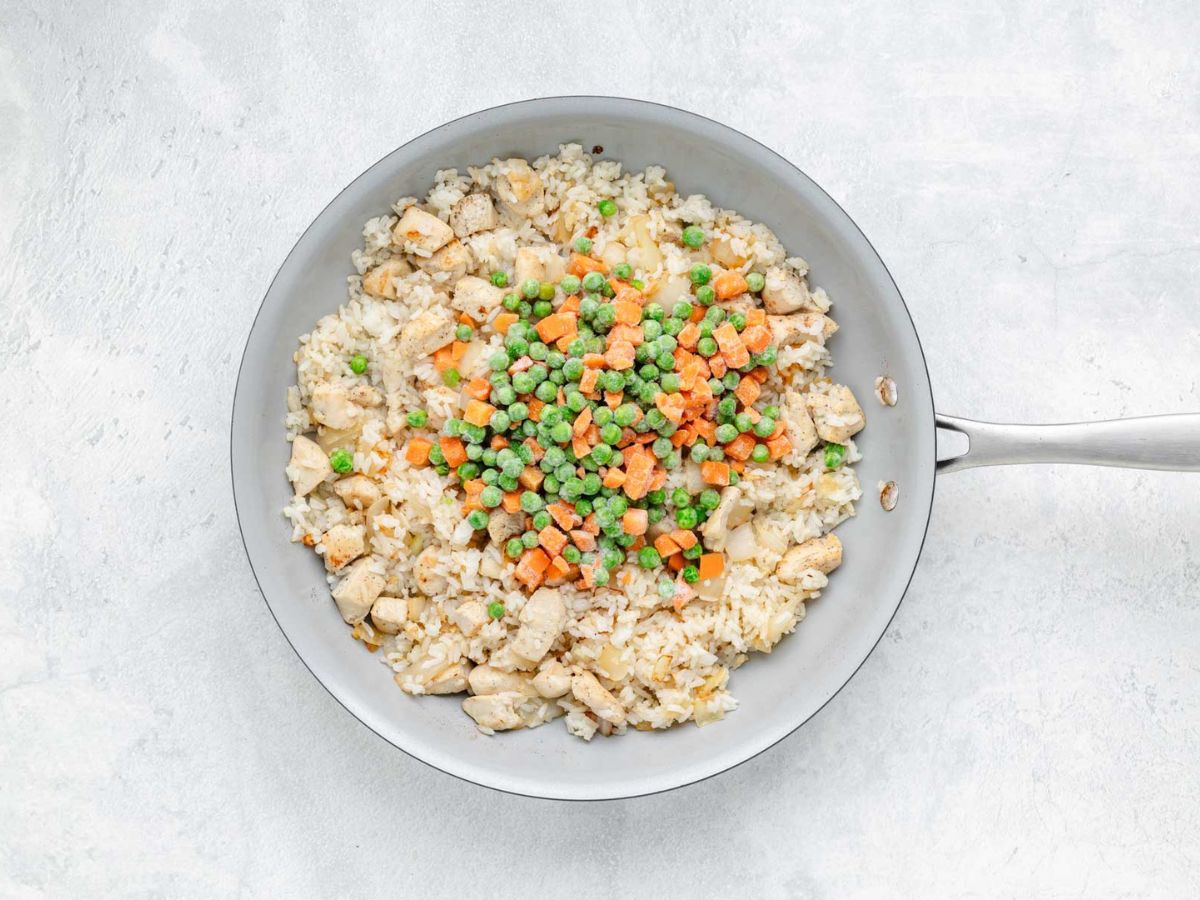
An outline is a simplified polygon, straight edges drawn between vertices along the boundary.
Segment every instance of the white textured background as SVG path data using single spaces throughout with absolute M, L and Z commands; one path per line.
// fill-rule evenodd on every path
M 227 475 L 229 409 L 240 349 L 268 280 L 302 230 L 343 185 L 394 146 L 450 118 L 504 101 L 554 93 L 614 93 L 679 105 L 738 127 L 794 160 L 848 209 L 890 265 L 922 334 L 941 410 L 1026 422 L 1200 410 L 1200 13 L 1194 3 L 866 3 L 573 3 L 547 22 L 529 2 L 480 14 L 485 4 L 111 4 L 0 1 L 0 428 L 8 505 L 15 524 L 0 528 L 0 896 L 539 896 L 1197 896 L 1200 884 L 1200 476 L 1057 468 L 974 471 L 941 481 L 925 556 L 892 629 L 847 690 L 797 735 L 728 775 L 660 797 L 575 806 L 498 795 L 438 774 L 387 746 L 343 712 L 296 660 L 260 601 L 237 535 Z

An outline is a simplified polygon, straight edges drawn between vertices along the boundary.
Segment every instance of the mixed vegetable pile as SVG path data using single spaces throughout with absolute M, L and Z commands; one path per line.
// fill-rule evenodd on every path
M 667 309 L 649 299 L 627 263 L 608 268 L 591 254 L 593 242 L 585 236 L 575 240 L 564 277 L 556 284 L 531 280 L 512 286 L 491 324 L 504 338 L 503 349 L 488 360 L 491 375 L 464 381 L 456 367 L 478 324 L 461 316 L 455 341 L 436 351 L 433 358 L 445 384 L 463 391 L 463 417 L 447 420 L 439 436 L 412 436 L 405 447 L 406 461 L 458 479 L 466 496 L 461 509 L 472 528 L 486 532 L 516 564 L 516 577 L 527 589 L 572 578 L 581 589 L 607 585 L 614 569 L 628 560 L 650 571 L 666 567 L 657 587 L 664 599 L 691 594 L 681 586 L 723 574 L 723 555 L 706 551 L 698 530 L 721 501 L 720 488 L 737 483 L 749 464 L 770 464 L 792 449 L 777 405 L 757 405 L 777 351 L 762 307 L 728 312 L 716 303 L 764 289 L 762 273 L 719 272 L 700 262 L 689 269 L 693 296 Z M 694 495 L 682 487 L 666 491 L 667 472 L 680 466 L 685 456 L 698 464 L 706 488 Z M 683 229 L 682 240 L 691 249 L 701 248 L 707 235 L 695 225 Z M 427 412 L 417 409 L 406 416 L 410 427 L 426 427 Z M 510 288 L 508 273 L 495 271 L 490 279 L 497 288 Z M 658 525 L 669 516 L 674 528 Z

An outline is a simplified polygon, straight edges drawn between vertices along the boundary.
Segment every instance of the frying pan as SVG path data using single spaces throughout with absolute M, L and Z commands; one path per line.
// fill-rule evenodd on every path
M 394 746 L 445 772 L 499 790 L 547 798 L 602 799 L 648 794 L 695 782 L 737 765 L 792 733 L 836 694 L 870 654 L 898 608 L 918 560 L 929 519 L 936 475 L 978 465 L 1043 462 L 1200 470 L 1200 414 L 1083 424 L 1040 426 L 997 425 L 937 415 L 919 338 L 898 289 L 867 239 L 838 205 L 791 163 L 746 136 L 699 116 L 652 103 L 605 97 L 569 97 L 525 101 L 478 112 L 438 127 L 394 151 L 357 178 L 322 211 L 285 260 L 262 302 L 246 344 L 234 397 L 231 442 L 233 489 L 244 544 L 261 591 L 285 636 L 314 675 L 346 709 Z M 681 193 L 707 193 L 714 203 L 770 225 L 788 249 L 810 261 L 812 283 L 828 290 L 841 331 L 832 341 L 836 378 L 851 387 L 868 413 L 868 427 L 856 439 L 865 457 L 857 468 L 865 493 L 856 517 L 839 527 L 846 559 L 823 596 L 809 605 L 808 618 L 769 655 L 755 655 L 732 675 L 731 688 L 741 705 L 719 723 L 584 742 L 568 735 L 560 723 L 491 737 L 480 734 L 454 697 L 411 698 L 396 687 L 387 669 L 350 638 L 329 596 L 320 560 L 305 547 L 292 543 L 280 511 L 289 499 L 283 419 L 296 339 L 343 301 L 351 254 L 360 244 L 362 222 L 384 212 L 395 197 L 424 193 L 438 169 L 479 164 L 495 157 L 537 157 L 573 140 L 634 170 L 662 163 Z M 938 428 L 965 433 L 971 447 L 955 458 L 937 460 Z M 899 404 L 885 409 L 871 397 L 877 375 L 888 375 L 899 385 Z M 900 502 L 887 513 L 873 495 L 880 481 L 896 481 Z

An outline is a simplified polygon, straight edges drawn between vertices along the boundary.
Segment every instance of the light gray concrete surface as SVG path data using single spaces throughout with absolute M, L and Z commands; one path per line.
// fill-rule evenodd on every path
M 271 275 L 305 226 L 344 183 L 397 144 L 461 113 L 518 98 L 557 93 L 612 93 L 672 103 L 728 122 L 792 158 L 848 209 L 890 265 L 922 334 L 942 411 L 1023 422 L 1200 410 L 1200 61 L 1200 14 L 1193 3 L 840 4 L 819 9 L 786 2 L 569 4 L 547 20 L 533 4 L 200 4 L 145 2 L 101 5 L 0 1 L 0 417 L 11 524 L 0 530 L 0 896 L 336 896 L 1185 897 L 1200 891 L 1200 476 L 1060 468 L 975 471 L 942 480 L 924 558 L 892 629 L 849 687 L 797 735 L 726 776 L 663 796 L 610 804 L 564 805 L 500 795 L 456 781 L 394 751 L 349 717 L 308 674 L 277 631 L 257 592 L 236 532 L 227 471 L 229 405 L 242 343 Z

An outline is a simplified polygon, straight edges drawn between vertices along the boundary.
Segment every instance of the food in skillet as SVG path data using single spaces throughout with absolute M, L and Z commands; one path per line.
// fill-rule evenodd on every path
M 385 659 L 401 689 L 412 694 L 468 694 L 462 707 L 485 732 L 535 726 L 561 716 L 570 732 L 581 737 L 715 721 L 737 705 L 728 688 L 729 672 L 794 629 L 841 560 L 841 543 L 831 530 L 852 514 L 861 491 L 852 466 L 865 415 L 850 390 L 827 379 L 828 340 L 837 329 L 824 291 L 807 286 L 807 264 L 786 252 L 769 228 L 712 206 L 703 195 L 680 196 L 659 166 L 634 175 L 565 144 L 557 155 L 440 172 L 426 199 L 405 198 L 365 225 L 346 304 L 300 339 L 297 382 L 288 395 L 292 536 L 324 557 L 334 601 L 354 636 Z

